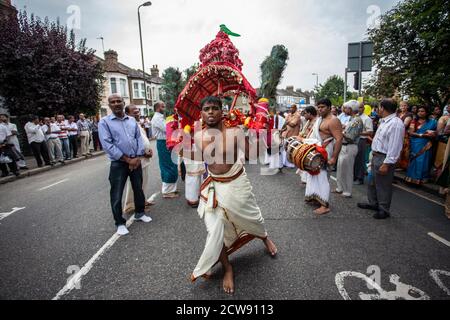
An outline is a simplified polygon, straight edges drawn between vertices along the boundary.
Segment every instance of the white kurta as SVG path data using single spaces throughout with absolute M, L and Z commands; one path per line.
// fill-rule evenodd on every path
M 227 174 L 217 176 L 210 173 L 213 178 L 228 178 L 233 177 L 243 170 L 241 175 L 230 182 L 221 183 L 212 181 L 201 191 L 202 197 L 198 210 L 199 216 L 204 219 L 208 233 L 205 247 L 192 276 L 193 280 L 206 274 L 218 261 L 222 250 L 224 246 L 228 249 L 232 248 L 238 241 L 248 235 L 258 237 L 263 239 L 267 237 L 267 233 L 264 226 L 264 221 L 252 190 L 250 182 L 241 163 L 236 163 Z M 217 201 L 217 207 L 214 209 L 214 194 Z M 206 202 L 204 198 L 209 199 Z
M 319 175 L 312 175 L 307 172 L 307 182 L 305 196 L 305 200 L 310 201 L 315 200 L 325 207 L 329 207 L 330 187 L 328 176 L 327 168 L 322 168 Z M 334 138 L 332 142 L 328 143 L 330 141 L 323 141 L 320 134 L 320 126 L 322 122 L 322 118 L 318 118 L 314 125 L 313 131 L 312 131 L 310 139 L 311 142 L 315 141 L 318 145 L 323 145 L 327 143 L 326 149 L 328 154 L 328 160 L 332 155 L 334 147 Z
M 151 159 L 144 158 L 146 159 L 141 159 L 141 163 L 143 176 L 143 182 L 142 187 L 146 200 L 146 201 L 150 201 L 151 180 L 150 175 L 151 175 L 150 170 Z M 131 184 L 130 180 L 128 179 L 124 195 L 125 195 L 123 211 L 129 214 L 134 213 L 135 208 L 134 203 L 134 195 Z M 145 152 L 148 152 L 151 148 L 150 142 L 145 133 L 145 131 L 140 125 L 139 127 L 141 131 L 141 136 L 144 142 Z

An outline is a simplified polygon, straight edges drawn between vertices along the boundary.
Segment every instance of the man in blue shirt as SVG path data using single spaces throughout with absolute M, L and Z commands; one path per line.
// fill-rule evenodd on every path
M 143 180 L 141 162 L 141 157 L 151 158 L 151 153 L 146 154 L 139 127 L 135 119 L 130 117 L 124 113 L 125 104 L 123 98 L 119 95 L 115 94 L 108 97 L 108 103 L 113 114 L 101 119 L 99 126 L 99 135 L 101 143 L 111 162 L 109 179 L 111 186 L 110 196 L 113 214 L 119 235 L 125 235 L 129 233 L 126 227 L 126 221 L 123 217 L 122 204 L 122 198 L 126 182 L 129 176 L 133 190 L 135 205 L 135 215 L 134 219 L 138 221 L 149 222 L 153 220 L 150 217 L 145 215 L 145 197 L 142 187 Z

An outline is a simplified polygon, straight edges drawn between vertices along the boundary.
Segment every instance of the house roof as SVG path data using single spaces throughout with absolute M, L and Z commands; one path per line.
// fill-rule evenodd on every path
M 288 96 L 292 97 L 307 98 L 311 95 L 306 92 L 301 92 L 293 90 L 279 89 L 277 89 L 277 96 Z M 259 96 L 261 95 L 260 88 L 256 88 L 258 97 Z
M 106 72 L 116 72 L 124 74 L 131 78 L 143 80 L 144 78 L 141 70 L 137 70 L 129 67 L 119 62 L 117 64 L 117 69 L 116 67 L 106 66 L 105 69 Z M 150 82 L 153 83 L 158 84 L 162 84 L 163 80 L 161 77 L 151 77 L 153 76 L 145 72 L 145 79 Z M 96 59 L 100 62 L 104 64 L 105 60 L 97 56 L 96 55 Z

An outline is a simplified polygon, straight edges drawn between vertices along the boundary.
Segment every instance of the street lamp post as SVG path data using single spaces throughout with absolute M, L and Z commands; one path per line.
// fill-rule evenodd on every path
M 102 42 L 103 55 L 105 53 L 104 40 L 104 38 L 102 37 L 100 37 L 96 39 L 103 41 Z
M 142 64 L 143 82 L 144 80 L 145 104 L 146 110 L 148 116 L 148 108 L 147 93 L 147 89 L 145 73 L 144 54 L 143 48 L 142 33 L 141 25 L 140 12 L 140 8 L 144 6 L 150 6 L 153 4 L 149 1 L 142 4 L 138 7 L 138 16 L 139 28 L 140 40 L 141 52 Z
M 316 87 L 318 87 L 319 83 L 318 76 L 319 78 L 319 74 L 317 73 L 312 73 L 313 76 L 316 76 Z

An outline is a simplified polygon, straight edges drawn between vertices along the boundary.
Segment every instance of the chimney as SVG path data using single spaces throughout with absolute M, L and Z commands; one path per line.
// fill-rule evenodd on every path
M 104 53 L 105 59 L 105 70 L 117 70 L 118 68 L 118 54 L 116 51 L 112 50 L 109 50 Z
M 286 91 L 290 91 L 290 92 L 294 91 L 294 86 L 287 86 L 286 89 Z
M 151 69 L 150 68 L 151 73 L 151 77 L 154 78 L 159 77 L 159 72 L 158 65 L 153 65 Z

